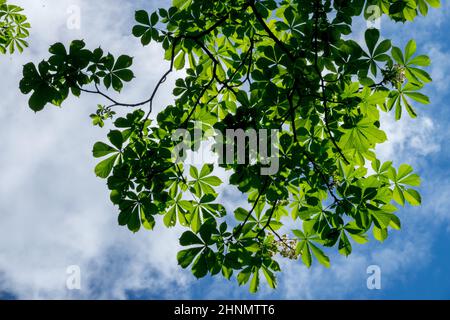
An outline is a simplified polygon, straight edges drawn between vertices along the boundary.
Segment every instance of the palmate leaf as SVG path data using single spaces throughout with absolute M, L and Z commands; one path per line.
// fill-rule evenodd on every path
M 155 12 L 150 15 L 144 10 L 140 10 L 135 12 L 135 20 L 140 24 L 134 26 L 132 30 L 132 34 L 136 37 L 141 38 L 141 42 L 143 46 L 149 45 L 152 40 L 157 41 L 159 36 L 157 29 L 155 27 L 158 22 L 159 18 L 158 14 Z
M 395 108 L 395 114 L 396 120 L 400 120 L 404 108 L 412 118 L 416 118 L 417 114 L 410 100 L 410 99 L 423 104 L 429 104 L 430 102 L 428 97 L 418 91 L 422 88 L 424 84 L 432 81 L 430 75 L 422 69 L 416 67 L 416 66 L 425 67 L 429 66 L 431 62 L 428 56 L 422 55 L 413 56 L 416 52 L 417 46 L 415 40 L 410 40 L 405 47 L 405 56 L 398 47 L 392 47 L 392 55 L 395 61 L 404 69 L 404 73 L 408 82 L 402 86 L 401 84 L 398 85 L 397 90 L 394 90 L 389 93 L 389 99 L 386 105 L 387 110 L 391 110 Z
M 202 168 L 200 174 L 195 166 L 191 166 L 190 171 L 191 176 L 194 180 L 190 182 L 191 188 L 196 195 L 196 196 L 201 197 L 202 195 L 209 194 L 215 195 L 217 194 L 214 188 L 221 185 L 222 181 L 218 177 L 214 176 L 210 176 L 213 170 L 213 164 L 205 164 Z
M 353 126 L 347 129 L 342 129 L 343 133 L 342 137 L 339 141 L 339 146 L 344 150 L 349 150 L 353 149 L 362 152 L 364 152 L 374 147 L 376 144 L 384 142 L 387 140 L 386 134 L 381 130 L 375 126 L 374 121 L 369 118 L 364 118 L 357 123 Z
M 368 53 L 363 51 L 364 58 L 363 60 L 367 66 L 367 72 L 365 69 L 362 73 L 367 75 L 369 69 L 373 75 L 377 77 L 378 71 L 378 67 L 377 62 L 385 62 L 390 61 L 391 58 L 386 53 L 392 47 L 391 40 L 386 39 L 378 43 L 380 37 L 380 33 L 378 29 L 368 29 L 365 33 L 365 38 L 366 44 L 368 48 Z
M 180 251 L 177 256 L 178 262 L 181 267 L 186 268 L 192 264 L 192 271 L 195 277 L 202 278 L 206 276 L 210 272 L 214 274 L 220 272 L 220 265 L 217 264 L 217 255 L 211 250 L 209 246 L 213 245 L 212 236 L 218 233 L 215 222 L 208 220 L 201 227 L 198 235 L 190 231 L 184 232 L 180 238 L 180 244 L 183 246 L 191 246 L 190 248 Z
M 173 201 L 170 201 L 168 205 L 169 207 L 168 211 L 165 214 L 163 221 L 166 227 L 174 227 L 178 221 L 182 226 L 189 226 L 191 216 L 187 214 L 193 211 L 193 206 L 192 201 L 183 200 L 180 193 Z
M 429 57 L 425 55 L 420 55 L 413 57 L 417 49 L 417 45 L 415 40 L 410 40 L 404 48 L 405 56 L 402 52 L 398 47 L 392 47 L 392 55 L 395 60 L 399 65 L 404 66 L 407 80 L 416 85 L 420 86 L 425 83 L 432 81 L 430 75 L 425 71 L 414 66 L 426 67 L 430 65 L 431 61 Z
M 101 158 L 110 155 L 107 159 L 101 161 L 95 168 L 95 172 L 98 177 L 105 179 L 110 175 L 116 163 L 120 162 L 122 159 L 122 152 L 121 150 L 124 142 L 124 138 L 122 132 L 115 130 L 111 130 L 108 136 L 109 141 L 111 142 L 113 146 L 107 144 L 102 142 L 95 143 L 93 149 L 92 153 L 95 158 Z
M 316 258 L 319 263 L 328 268 L 330 267 L 330 261 L 328 256 L 317 246 L 312 242 L 319 240 L 317 236 L 311 236 L 310 233 L 313 229 L 306 227 L 305 233 L 300 230 L 292 230 L 293 234 L 300 239 L 297 245 L 296 249 L 296 253 L 301 255 L 301 258 L 304 264 L 309 268 L 311 267 L 312 263 L 312 254 Z
M 200 199 L 191 202 L 192 204 L 191 208 L 189 211 L 189 218 L 187 219 L 188 223 L 190 220 L 190 227 L 193 232 L 198 233 L 206 221 L 213 217 L 222 217 L 226 215 L 226 211 L 223 205 L 215 203 L 214 202 L 216 199 L 216 195 L 210 194 L 205 194 Z
M 122 90 L 124 81 L 127 82 L 131 81 L 134 77 L 133 72 L 129 68 L 132 64 L 133 59 L 126 55 L 121 55 L 115 62 L 113 57 L 110 53 L 105 60 L 106 74 L 103 80 L 105 87 L 108 88 L 112 86 L 115 91 L 119 92 Z
M 396 202 L 403 206 L 405 204 L 405 200 L 412 205 L 416 206 L 421 204 L 421 196 L 416 190 L 412 189 L 408 189 L 407 186 L 417 187 L 420 186 L 421 181 L 419 175 L 412 173 L 413 169 L 408 164 L 402 164 L 397 171 L 391 167 L 388 174 L 391 181 L 395 184 L 393 196 Z
M 155 223 L 154 215 L 158 213 L 158 209 L 155 204 L 153 204 L 147 194 L 143 194 L 137 195 L 133 193 L 127 193 L 127 199 L 118 199 L 117 201 L 120 211 L 118 218 L 119 225 L 123 226 L 127 226 L 129 230 L 135 233 L 139 231 L 142 225 L 146 229 L 153 230 Z

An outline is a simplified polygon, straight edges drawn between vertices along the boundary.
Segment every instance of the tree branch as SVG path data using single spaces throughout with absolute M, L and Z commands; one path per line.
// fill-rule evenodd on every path
M 322 0 L 316 0 L 316 6 L 314 16 L 315 23 L 314 40 L 314 52 L 315 50 L 314 64 L 315 68 L 320 80 L 321 91 L 322 95 L 322 99 L 324 110 L 325 115 L 324 119 L 326 130 L 334 146 L 346 164 L 351 163 L 347 159 L 338 145 L 334 137 L 331 129 L 329 124 L 329 120 L 330 115 L 327 103 L 326 91 L 326 87 L 324 81 L 319 65 L 319 49 L 318 44 L 319 22 L 320 16 L 319 16 L 322 5 Z
M 292 62 L 295 62 L 297 58 L 296 58 L 288 48 L 272 31 L 269 27 L 264 20 L 264 19 L 258 11 L 256 7 L 255 2 L 254 0 L 249 0 L 249 4 L 256 18 L 268 35 L 280 48 L 280 49 L 286 53 L 286 54 Z
M 260 230 L 256 236 L 256 238 L 258 238 L 270 224 L 271 222 L 271 220 L 275 211 L 276 206 L 277 207 L 279 200 L 276 200 L 272 207 L 272 208 L 267 221 L 264 227 Z
M 235 231 L 228 239 L 229 241 L 239 235 L 243 228 L 250 218 L 256 208 L 261 197 L 268 185 L 268 176 L 265 176 L 265 180 L 262 188 L 259 192 L 259 193 L 255 201 L 253 206 L 247 215 L 245 219 L 239 226 Z
M 286 239 L 283 239 L 269 224 L 269 228 L 274 235 L 279 239 L 279 241 L 283 243 L 286 247 L 295 252 L 296 250 L 296 249 L 291 247 L 287 242 L 286 244 Z

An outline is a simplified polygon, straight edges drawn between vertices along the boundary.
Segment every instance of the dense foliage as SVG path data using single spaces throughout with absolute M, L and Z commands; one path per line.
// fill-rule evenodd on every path
M 133 59 L 125 54 L 117 57 L 100 49 L 88 50 L 83 41 L 73 41 L 68 48 L 59 43 L 50 46 L 50 59 L 36 65 L 32 63 L 25 65 L 20 88 L 24 94 L 32 93 L 28 104 L 33 111 L 40 111 L 49 103 L 59 106 L 71 94 L 78 96 L 83 93 L 97 94 L 106 100 L 91 117 L 94 124 L 103 127 L 105 121 L 115 118 L 107 142 L 97 142 L 92 150 L 95 158 L 104 158 L 95 169 L 97 176 L 107 179 L 112 201 L 119 209 L 118 223 L 136 233 L 140 228 L 153 229 L 159 214 L 167 228 L 179 224 L 188 230 L 181 235 L 180 244 L 186 248 L 178 253 L 179 264 L 184 268 L 190 267 L 197 278 L 221 273 L 226 279 L 236 275 L 239 284 L 250 283 L 251 292 L 257 291 L 262 275 L 271 287 L 276 287 L 275 273 L 280 271 L 279 258 L 300 259 L 309 268 L 314 258 L 326 267 L 331 264 L 323 248 L 335 248 L 343 255 L 350 255 L 354 243 L 366 243 L 370 232 L 378 241 L 385 241 L 390 229 L 400 229 L 400 220 L 395 214 L 398 205 L 420 205 L 421 197 L 414 188 L 419 186 L 420 178 L 407 163 L 396 167 L 390 162 L 381 163 L 373 150 L 388 139 L 381 129 L 380 113 L 392 113 L 398 121 L 404 116 L 417 117 L 416 103 L 428 104 L 429 100 L 420 90 L 432 79 L 424 69 L 431 63 L 427 56 L 416 54 L 416 43 L 412 39 L 402 50 L 383 37 L 376 28 L 365 31 L 365 45 L 352 40 L 352 22 L 365 16 L 369 6 L 376 5 L 386 17 L 399 22 L 408 22 L 428 13 L 428 7 L 439 7 L 439 0 L 259 0 L 229 0 L 223 1 L 175 0 L 172 8 L 152 12 L 137 11 L 133 34 L 146 46 L 153 42 L 161 43 L 170 66 L 148 98 L 136 103 L 119 102 L 107 95 L 108 88 L 120 92 L 124 84 L 135 78 L 131 69 Z M 237 161 L 220 165 L 231 172 L 229 183 L 248 196 L 249 209 L 241 208 L 229 213 L 217 200 L 217 188 L 223 182 L 213 175 L 214 164 L 187 167 L 174 161 L 172 133 L 181 127 L 192 131 L 199 120 L 203 129 L 279 129 L 280 169 L 275 175 L 261 176 L 261 163 L 241 164 Z M 155 117 L 150 118 L 154 98 L 171 72 L 184 69 L 186 76 L 177 80 L 173 93 L 177 100 Z M 135 108 L 124 117 L 115 117 L 118 107 Z M 192 141 L 191 148 L 196 150 L 198 141 Z
M 16 49 L 20 52 L 22 52 L 24 48 L 28 46 L 28 44 L 25 39 L 29 36 L 29 31 L 30 25 L 27 21 L 27 17 L 22 13 L 23 9 L 15 5 L 7 4 L 6 0 L 0 0 L 0 53 L 5 54 L 6 52 L 13 53 Z

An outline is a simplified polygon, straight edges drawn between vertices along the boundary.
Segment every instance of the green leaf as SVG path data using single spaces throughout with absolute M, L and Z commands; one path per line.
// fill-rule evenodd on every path
M 253 274 L 253 276 L 250 283 L 250 287 L 249 289 L 251 293 L 256 293 L 258 291 L 259 285 L 259 270 L 256 270 Z
M 215 165 L 209 164 L 205 164 L 202 168 L 200 173 L 199 178 L 203 178 L 207 176 L 211 173 L 213 172 L 214 166 Z
M 367 235 L 363 234 L 355 234 L 349 233 L 350 236 L 356 243 L 361 244 L 366 244 L 368 242 Z
M 109 132 L 108 137 L 108 138 L 113 145 L 118 149 L 122 149 L 123 142 L 123 137 L 121 132 L 117 130 L 113 130 Z
M 405 92 L 406 95 L 416 101 L 423 104 L 429 104 L 430 102 L 429 98 L 423 94 L 416 92 Z
M 95 158 L 99 158 L 115 152 L 118 152 L 118 150 L 102 142 L 96 142 L 93 148 L 93 155 Z
M 301 255 L 303 263 L 309 268 L 310 268 L 312 263 L 312 259 L 310 249 L 308 242 L 305 242 L 305 243 L 302 250 L 301 251 Z
M 46 93 L 50 92 L 50 91 L 47 86 L 41 86 L 40 88 L 33 93 L 29 100 L 29 105 L 30 109 L 36 112 L 42 111 L 47 103 L 49 102 L 49 95 Z
M 115 163 L 118 158 L 119 154 L 116 154 L 104 160 L 97 164 L 95 168 L 95 172 L 98 177 L 105 179 L 109 176 L 113 168 Z
M 202 278 L 206 276 L 208 272 L 208 267 L 207 263 L 206 256 L 205 252 L 202 252 L 197 258 L 193 265 L 192 270 L 193 275 L 197 278 Z
M 237 280 L 239 285 L 242 285 L 248 282 L 252 273 L 251 270 L 251 268 L 246 268 L 240 272 L 237 276 Z
M 413 174 L 413 169 L 410 165 L 404 164 L 402 164 L 399 168 L 397 174 L 394 168 L 390 168 L 388 172 L 389 179 L 391 179 L 394 183 L 402 185 L 416 186 L 416 187 L 420 186 L 421 182 L 420 178 L 417 174 Z
M 404 206 L 405 202 L 405 198 L 402 189 L 398 186 L 397 185 L 394 187 L 393 194 L 393 199 L 398 203 L 403 206 Z
M 373 228 L 373 234 L 375 239 L 381 242 L 385 242 L 384 241 L 388 236 L 388 232 L 386 228 L 381 229 L 375 226 Z
M 416 43 L 414 40 L 410 40 L 407 44 L 405 48 L 405 60 L 408 61 L 412 58 L 411 57 L 415 54 L 417 48 Z
M 56 43 L 49 47 L 49 52 L 55 55 L 66 56 L 67 54 L 65 47 L 62 43 Z
M 173 0 L 173 6 L 179 9 L 179 10 L 183 10 L 185 9 L 191 4 L 192 0 Z
M 180 251 L 177 255 L 178 264 L 183 268 L 187 268 L 194 260 L 197 255 L 204 249 L 200 247 L 195 247 L 197 248 L 193 248 Z
M 318 261 L 327 268 L 331 267 L 330 266 L 330 262 L 329 257 L 324 254 L 324 252 L 313 244 L 311 243 L 309 243 L 309 245 L 311 249 L 312 252 Z
M 391 40 L 387 39 L 380 42 L 380 43 L 376 49 L 373 55 L 374 55 L 374 57 L 380 56 L 382 54 L 386 52 L 392 47 Z
M 198 179 L 199 177 L 198 171 L 196 167 L 195 166 L 191 166 L 190 169 L 190 173 L 191 177 L 195 178 L 193 179 Z
M 304 240 L 302 239 L 306 239 L 306 237 L 304 233 L 300 230 L 292 230 L 293 234 L 298 237 L 298 238 Z
M 399 48 L 397 47 L 393 47 L 391 52 L 392 54 L 392 56 L 398 64 L 403 65 L 405 65 L 405 61 L 403 55 L 403 54 Z
M 140 207 L 136 206 L 133 211 L 132 211 L 127 224 L 128 229 L 134 233 L 139 231 L 141 224 L 139 208 Z
M 375 126 L 373 121 L 369 118 L 362 118 L 356 125 L 349 129 L 343 130 L 344 134 L 341 138 L 339 142 L 339 146 L 343 149 L 354 149 L 359 151 L 364 152 L 371 148 L 375 146 L 375 144 L 385 142 L 387 138 L 386 134 Z
M 350 242 L 348 238 L 345 233 L 346 232 L 342 232 L 340 237 L 339 242 L 338 249 L 339 247 L 339 253 L 346 256 L 350 255 L 352 251 L 352 247 Z
M 391 220 L 389 226 L 393 228 L 393 229 L 400 230 L 401 228 L 401 224 L 400 220 L 397 216 L 393 215 L 392 214 Z
M 249 213 L 248 211 L 242 208 L 237 208 L 234 212 L 236 220 L 240 221 L 244 221 Z
M 194 211 L 192 215 L 191 222 L 191 228 L 193 232 L 198 233 L 198 232 L 200 229 L 201 225 L 201 221 L 200 212 L 198 208 L 197 207 Z
M 210 185 L 215 186 L 220 186 L 222 183 L 221 179 L 215 176 L 210 176 L 208 177 L 202 178 L 201 181 Z
M 408 62 L 408 65 L 416 65 L 420 66 L 425 67 L 429 66 L 431 63 L 431 61 L 429 57 L 425 55 L 420 55 L 415 57 Z
M 146 25 L 151 25 L 150 23 L 150 19 L 148 14 L 147 11 L 143 10 L 139 10 L 135 12 L 135 20 L 140 23 Z
M 174 62 L 174 66 L 176 70 L 180 70 L 184 68 L 185 64 L 185 55 L 184 51 L 181 51 L 179 55 L 177 57 Z
M 366 43 L 370 53 L 372 54 L 374 51 L 374 49 L 379 39 L 380 35 L 380 33 L 378 29 L 373 28 L 371 29 L 367 29 L 365 33 L 365 37 Z
M 153 12 L 151 16 L 151 25 L 154 26 L 158 23 L 159 19 L 159 17 L 157 13 L 155 12 Z
M 421 197 L 419 193 L 416 190 L 412 189 L 406 189 L 404 193 L 403 194 L 406 201 L 413 206 L 420 206 L 421 204 Z
M 262 269 L 263 273 L 270 288 L 275 289 L 277 286 L 277 282 L 274 274 L 270 270 L 263 266 Z
M 121 55 L 117 60 L 114 66 L 114 70 L 118 70 L 125 69 L 129 68 L 132 64 L 133 62 L 133 58 L 127 55 Z
M 399 183 L 411 186 L 415 186 L 417 187 L 421 185 L 421 181 L 420 177 L 416 174 L 412 174 L 408 176 L 403 178 L 402 178 L 398 181 Z
M 375 210 L 370 210 L 371 215 L 372 215 L 378 224 L 379 225 L 383 228 L 387 228 L 388 227 L 390 223 L 392 218 L 392 214 L 384 212 L 383 210 L 379 209 Z
M 441 6 L 440 1 L 441 0 L 426 0 L 428 4 L 434 8 L 439 8 Z
M 164 225 L 169 228 L 170 227 L 174 227 L 176 224 L 177 219 L 176 210 L 175 206 L 171 208 L 170 208 L 163 218 Z
M 153 230 L 156 223 L 154 217 L 150 215 L 146 215 L 143 211 L 141 214 L 141 222 L 143 227 L 148 230 Z

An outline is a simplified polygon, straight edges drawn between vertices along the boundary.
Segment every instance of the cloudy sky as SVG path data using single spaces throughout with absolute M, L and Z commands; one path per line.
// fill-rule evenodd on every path
M 153 232 L 142 231 L 134 235 L 117 224 L 117 211 L 109 202 L 105 182 L 96 178 L 93 172 L 95 161 L 91 155 L 92 145 L 105 137 L 105 129 L 93 128 L 89 116 L 102 101 L 93 96 L 67 100 L 62 109 L 51 107 L 36 115 L 27 108 L 27 98 L 18 92 L 22 65 L 30 61 L 38 62 L 47 57 L 48 46 L 56 42 L 68 43 L 71 39 L 84 39 L 91 49 L 99 46 L 114 53 L 134 56 L 136 79 L 122 92 L 122 100 L 138 101 L 146 97 L 167 66 L 157 45 L 144 48 L 130 34 L 135 9 L 149 10 L 170 5 L 170 0 L 149 1 L 83 0 L 13 0 L 24 8 L 33 26 L 30 47 L 22 55 L 0 56 L 0 298 L 96 298 L 107 299 L 146 298 L 171 299 L 260 298 L 268 299 L 417 298 L 450 298 L 450 280 L 447 274 L 450 264 L 450 160 L 448 145 L 450 117 L 448 111 L 450 100 L 448 75 L 450 70 L 450 47 L 448 32 L 450 25 L 450 6 L 448 2 L 426 18 L 420 18 L 416 23 L 403 25 L 382 21 L 381 30 L 383 36 L 392 38 L 397 45 L 402 46 L 413 36 L 416 40 L 420 51 L 430 55 L 434 65 L 429 69 L 435 82 L 425 90 L 432 99 L 431 106 L 418 106 L 420 117 L 415 120 L 394 121 L 391 114 L 386 116 L 383 123 L 390 140 L 378 150 L 383 160 L 393 159 L 397 165 L 406 162 L 412 164 L 423 178 L 423 205 L 419 208 L 405 207 L 400 213 L 403 225 L 402 231 L 393 232 L 383 246 L 372 241 L 369 245 L 355 247 L 354 253 L 347 258 L 332 254 L 332 266 L 329 270 L 316 265 L 308 271 L 300 262 L 282 263 L 283 272 L 280 276 L 278 289 L 274 291 L 263 286 L 258 296 L 249 295 L 247 288 L 219 278 L 194 279 L 190 273 L 177 267 L 176 254 L 179 248 L 177 240 L 182 230 L 158 228 Z M 380 266 L 382 273 L 382 290 L 367 290 L 367 270 L 370 265 Z M 73 265 L 79 266 L 81 273 L 81 290 L 66 289 L 67 268 Z M 174 76 L 168 81 L 158 97 L 158 110 L 172 101 L 170 94 Z M 66 26 L 70 13 L 78 8 L 81 14 L 81 29 L 71 29 Z M 227 191 L 222 200 L 230 210 L 238 206 L 235 192 Z M 356 25 L 356 31 L 361 35 L 364 30 Z

